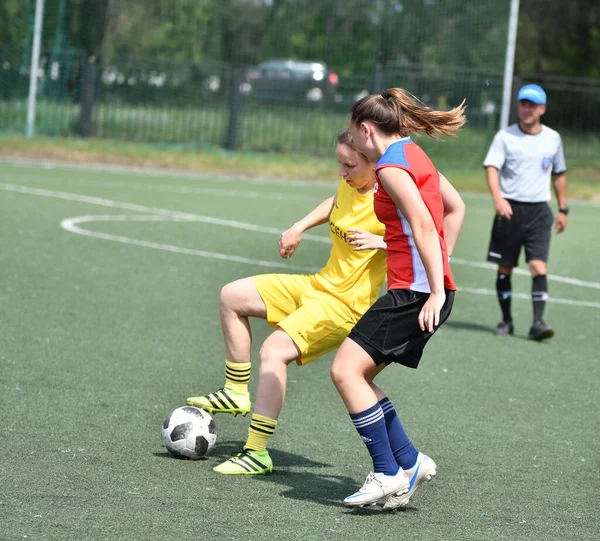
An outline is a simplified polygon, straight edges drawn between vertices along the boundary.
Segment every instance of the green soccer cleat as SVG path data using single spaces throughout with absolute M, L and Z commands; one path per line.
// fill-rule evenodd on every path
M 251 409 L 251 402 L 249 392 L 240 392 L 232 389 L 222 388 L 214 392 L 203 396 L 195 397 L 189 397 L 186 401 L 187 405 L 196 407 L 211 413 L 228 413 L 236 416 L 239 414 L 246 416 Z
M 227 475 L 260 475 L 272 473 L 273 469 L 272 461 L 269 455 L 268 451 L 258 451 L 244 449 L 230 459 L 213 468 L 215 472 Z

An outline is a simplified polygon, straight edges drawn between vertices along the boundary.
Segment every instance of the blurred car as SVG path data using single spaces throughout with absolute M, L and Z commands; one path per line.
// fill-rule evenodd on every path
M 288 60 L 272 60 L 263 63 L 254 68 L 248 70 L 244 87 L 244 93 L 251 95 L 259 99 L 281 101 L 328 102 L 335 101 L 339 79 L 336 73 L 329 70 L 324 62 L 312 61 Z

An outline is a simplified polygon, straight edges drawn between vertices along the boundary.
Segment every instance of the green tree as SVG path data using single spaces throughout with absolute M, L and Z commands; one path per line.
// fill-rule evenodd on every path
M 143 2 L 132 2 L 124 0 L 112 0 L 107 29 L 107 35 L 111 38 L 105 41 L 105 55 L 107 59 L 121 56 L 148 57 L 159 59 L 182 59 L 194 61 L 209 60 L 216 54 L 210 25 L 212 0 L 147 0 Z
M 596 0 L 579 0 L 575 2 L 562 2 L 558 0 L 522 0 L 521 3 L 517 44 L 516 65 L 517 71 L 524 72 L 586 77 L 600 77 L 600 3 Z
M 27 39 L 28 23 L 28 15 L 30 4 L 28 0 L 3 0 L 0 3 L 0 44 L 24 47 Z

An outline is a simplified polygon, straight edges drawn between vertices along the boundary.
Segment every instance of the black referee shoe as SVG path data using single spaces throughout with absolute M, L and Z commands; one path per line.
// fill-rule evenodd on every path
M 507 322 L 501 321 L 494 330 L 494 334 L 497 335 L 504 336 L 509 335 L 513 335 L 514 331 L 514 329 L 512 321 Z
M 554 331 L 550 325 L 540 320 L 535 322 L 529 331 L 528 339 L 532 340 L 541 341 L 550 338 L 554 336 Z

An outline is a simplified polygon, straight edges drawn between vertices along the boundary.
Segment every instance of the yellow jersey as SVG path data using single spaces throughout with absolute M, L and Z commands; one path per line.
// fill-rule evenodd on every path
M 373 191 L 366 194 L 361 194 L 342 179 L 338 188 L 336 200 L 329 219 L 329 228 L 332 244 L 330 256 L 324 268 L 314 276 L 318 288 L 327 292 L 341 301 L 361 316 L 377 299 L 386 274 L 386 254 L 381 250 L 371 250 L 355 251 L 353 246 L 349 245 L 347 240 L 349 228 L 358 228 L 380 236 L 384 235 L 385 227 L 375 216 L 373 208 Z

